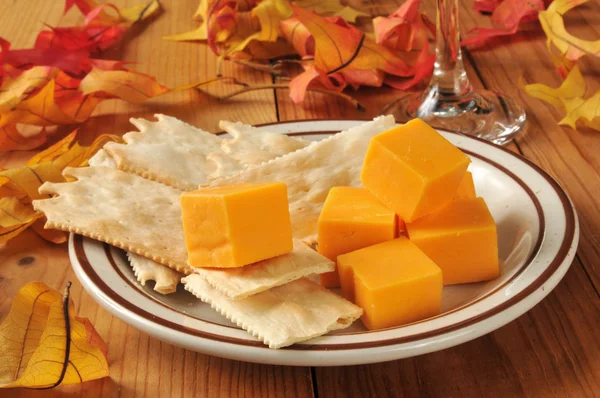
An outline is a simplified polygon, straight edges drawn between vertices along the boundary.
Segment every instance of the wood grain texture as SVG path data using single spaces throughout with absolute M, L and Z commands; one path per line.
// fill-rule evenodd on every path
M 312 369 L 256 365 L 197 354 L 159 341 L 130 327 L 99 307 L 83 290 L 71 270 L 65 245 L 49 245 L 29 231 L 0 249 L 0 320 L 6 315 L 16 291 L 29 280 L 40 280 L 59 290 L 69 280 L 74 281 L 72 292 L 78 313 L 92 321 L 109 346 L 110 378 L 43 392 L 22 390 L 1 391 L 1 397 L 81 396 L 90 397 L 134 396 L 191 397 L 364 397 L 597 396 L 600 389 L 600 294 L 600 134 L 586 129 L 574 130 L 556 125 L 563 113 L 539 101 L 528 97 L 516 86 L 519 75 L 527 82 L 543 82 L 556 87 L 560 82 L 545 48 L 545 38 L 537 24 L 511 39 L 500 39 L 497 46 L 466 53 L 465 66 L 474 86 L 500 90 L 518 99 L 527 109 L 529 120 L 526 133 L 509 147 L 534 161 L 558 179 L 575 202 L 580 215 L 582 235 L 578 257 L 560 285 L 544 301 L 522 317 L 492 333 L 460 346 L 415 358 L 373 365 Z M 173 93 L 136 106 L 116 100 L 101 104 L 95 117 L 83 125 L 82 132 L 90 138 L 102 133 L 122 134 L 130 130 L 129 116 L 150 117 L 156 112 L 167 113 L 214 132 L 220 119 L 240 120 L 250 124 L 282 120 L 329 118 L 358 119 L 372 118 L 400 93 L 387 88 L 366 88 L 352 94 L 368 109 L 359 113 L 342 100 L 310 92 L 305 103 L 296 106 L 289 99 L 287 90 L 252 92 L 223 103 L 194 91 Z M 192 43 L 173 43 L 162 40 L 162 36 L 189 30 L 195 26 L 191 19 L 197 0 L 162 0 L 163 13 L 133 30 L 123 44 L 108 53 L 108 57 L 135 62 L 134 69 L 155 75 L 162 84 L 173 87 L 207 78 L 215 74 L 215 57 L 205 46 Z M 66 25 L 82 21 L 75 11 L 62 17 L 62 1 L 34 0 L 0 0 L 0 36 L 10 40 L 15 48 L 31 46 L 43 24 Z M 566 16 L 570 32 L 589 39 L 597 38 L 600 31 L 600 8 L 592 1 Z M 226 73 L 250 82 L 265 83 L 273 81 L 269 75 L 226 64 Z M 471 0 L 462 0 L 462 32 L 473 26 L 489 24 L 489 19 L 471 11 Z M 355 4 L 374 13 L 390 12 L 398 2 L 367 0 Z M 0 167 L 16 166 L 31 155 L 27 153 L 0 154 Z M 587 59 L 583 61 L 583 73 L 597 71 L 599 62 Z M 424 9 L 434 19 L 433 1 L 425 0 Z M 589 93 L 599 88 L 600 80 L 591 78 Z M 140 0 L 118 0 L 118 5 L 134 5 Z

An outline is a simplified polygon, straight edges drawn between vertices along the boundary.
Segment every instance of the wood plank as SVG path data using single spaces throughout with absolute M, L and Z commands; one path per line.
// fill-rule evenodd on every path
M 501 91 L 518 100 L 524 105 L 528 116 L 527 131 L 517 141 L 525 156 L 539 165 L 556 179 L 566 190 L 577 208 L 582 233 L 578 254 L 597 291 L 600 291 L 600 234 L 597 229 L 600 223 L 600 143 L 597 132 L 581 126 L 576 130 L 556 124 L 564 117 L 564 112 L 526 95 L 517 85 L 517 78 L 521 75 L 526 83 L 542 82 L 552 87 L 558 87 L 562 81 L 555 71 L 545 44 L 545 36 L 541 28 L 534 25 L 530 30 L 518 33 L 514 41 L 501 40 L 499 45 L 490 49 L 477 50 L 470 53 L 487 87 Z M 597 37 L 597 28 L 600 15 L 597 5 L 590 2 L 574 9 L 566 20 L 576 23 L 566 25 L 570 32 L 581 37 Z M 588 96 L 600 88 L 596 72 L 600 66 L 600 60 L 588 57 L 581 60 L 583 74 L 587 74 Z M 489 20 L 469 10 L 469 1 L 462 1 L 467 26 L 490 24 Z
M 60 396 L 67 394 L 90 397 L 123 396 L 197 396 L 201 397 L 268 396 L 309 397 L 313 395 L 310 369 L 259 365 L 216 358 L 181 349 L 148 336 L 125 324 L 101 308 L 83 290 L 70 268 L 66 245 L 52 245 L 44 242 L 30 231 L 0 248 L 0 319 L 4 318 L 18 289 L 28 281 L 41 280 L 53 288 L 61 289 L 68 279 L 73 282 L 72 293 L 79 315 L 89 318 L 108 345 L 111 376 L 105 379 L 43 392 L 23 390 L 2 391 L 1 396 Z M 215 74 L 216 58 L 205 45 L 194 43 L 174 43 L 163 40 L 164 36 L 192 29 L 196 26 L 191 17 L 197 5 L 197 0 L 173 1 L 162 0 L 163 13 L 132 31 L 121 45 L 108 53 L 107 57 L 133 62 L 132 69 L 156 76 L 162 84 L 173 87 L 207 79 Z M 273 91 L 269 90 L 245 94 L 227 102 L 220 102 L 192 90 L 169 94 L 140 105 L 133 105 L 117 100 L 108 101 L 99 106 L 94 117 L 81 127 L 82 135 L 92 138 L 102 133 L 122 134 L 132 129 L 128 117 L 150 117 L 157 112 L 173 115 L 187 122 L 212 131 L 218 131 L 218 120 L 225 119 L 255 124 L 276 121 Z M 0 1 L 0 36 L 10 40 L 15 48 L 31 46 L 44 22 L 53 25 L 67 25 L 81 22 L 82 18 L 73 11 L 62 18 L 63 1 L 51 2 L 41 0 L 24 0 L 16 2 Z M 270 76 L 226 63 L 225 73 L 253 83 L 271 82 Z M 32 154 L 15 152 L 0 156 L 0 167 L 12 167 L 21 163 Z M 140 4 L 139 0 L 113 1 L 120 6 Z M 32 264 L 19 266 L 19 260 L 33 256 Z
M 319 396 L 334 397 L 423 397 L 540 396 L 594 396 L 600 388 L 600 342 L 594 334 L 600 326 L 600 300 L 588 280 L 580 264 L 576 262 L 556 289 L 537 306 L 516 320 L 492 333 L 456 347 L 438 352 L 404 360 L 361 366 L 326 368 L 317 368 L 316 373 Z

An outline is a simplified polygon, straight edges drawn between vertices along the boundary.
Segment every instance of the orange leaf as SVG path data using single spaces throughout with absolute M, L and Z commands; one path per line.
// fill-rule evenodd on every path
M 435 37 L 435 27 L 426 16 L 418 12 L 421 0 L 408 0 L 393 13 L 386 17 L 378 17 L 373 19 L 373 23 L 376 42 L 390 48 L 406 51 L 427 47 L 429 39 Z
M 0 152 L 3 152 L 15 150 L 31 150 L 43 144 L 46 140 L 46 134 L 44 129 L 41 130 L 39 134 L 32 136 L 25 136 L 21 134 L 15 124 L 0 126 Z
M 14 108 L 34 90 L 46 85 L 49 81 L 57 72 L 51 68 L 43 66 L 36 66 L 24 72 L 15 78 L 8 78 L 3 81 L 1 90 L 0 91 L 0 114 Z
M 6 318 L 0 326 L 0 348 L 4 354 L 0 366 L 0 388 L 28 387 L 33 388 L 52 388 L 62 384 L 73 384 L 108 376 L 109 371 L 106 359 L 106 346 L 88 321 L 74 316 L 74 305 L 70 297 L 69 282 L 62 297 L 58 292 L 39 282 L 31 282 L 20 289 Z
M 40 152 L 31 158 L 29 160 L 26 164 L 28 166 L 32 166 L 43 162 L 52 161 L 64 153 L 68 151 L 71 145 L 76 137 L 78 130 L 76 130 L 71 133 L 62 139 L 46 149 Z
M 315 40 L 315 66 L 329 74 L 346 69 L 363 70 L 379 69 L 388 73 L 400 76 L 408 76 L 412 74 L 411 68 L 400 58 L 388 49 L 377 44 L 363 33 L 341 19 L 329 21 L 315 14 L 301 8 L 292 5 L 295 16 L 304 24 Z
M 65 243 L 68 239 L 68 232 L 58 230 L 50 229 L 45 229 L 44 226 L 47 218 L 43 217 L 38 219 L 31 225 L 31 229 L 35 232 L 42 238 L 47 241 L 56 244 L 60 244 Z
M 95 68 L 81 81 L 79 88 L 84 95 L 96 93 L 107 94 L 127 101 L 133 103 L 143 102 L 149 98 L 163 94 L 169 91 L 167 88 L 157 83 L 155 78 L 141 73 L 130 71 L 107 71 Z
M 284 20 L 280 23 L 280 30 L 285 38 L 294 48 L 302 58 L 315 55 L 315 42 L 312 35 L 305 26 L 295 17 Z
M 10 124 L 19 123 L 30 124 L 40 126 L 44 126 L 76 123 L 77 121 L 62 112 L 54 100 L 55 82 L 52 78 L 44 87 L 35 94 L 20 103 L 12 110 L 0 115 L 0 127 Z

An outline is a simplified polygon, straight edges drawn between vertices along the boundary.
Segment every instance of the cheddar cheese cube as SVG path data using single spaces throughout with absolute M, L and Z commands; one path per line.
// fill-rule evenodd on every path
M 334 187 L 329 191 L 318 221 L 318 251 L 325 256 L 334 261 L 340 255 L 395 238 L 396 230 L 396 215 L 364 188 L 348 187 Z M 338 274 L 338 270 L 320 275 L 320 283 L 326 287 L 336 287 L 340 286 Z
M 498 246 L 496 225 L 483 198 L 474 199 L 457 199 L 444 208 L 411 223 L 407 223 L 407 229 L 410 240 L 415 244 L 442 269 L 444 285 L 484 281 L 495 278 L 499 275 Z
M 460 183 L 458 188 L 454 196 L 454 199 L 472 199 L 476 198 L 476 193 L 473 180 L 472 173 L 468 171 L 466 171 L 463 178 Z
M 347 298 L 364 309 L 362 320 L 364 324 L 370 330 L 397 326 L 434 316 L 440 313 L 442 289 L 442 273 L 439 267 L 430 259 L 413 243 L 406 236 L 355 251 L 338 257 L 338 263 L 343 291 Z
M 362 169 L 361 180 L 364 186 L 397 214 L 406 222 L 412 221 L 442 207 L 451 201 L 462 179 L 470 161 L 466 155 L 420 119 L 415 119 L 405 124 L 373 137 L 370 142 Z
M 188 253 L 188 264 L 194 267 L 215 267 L 226 268 L 239 267 L 290 252 L 293 247 L 291 225 L 286 184 L 280 183 L 245 183 L 205 189 L 183 193 L 181 197 L 182 219 Z

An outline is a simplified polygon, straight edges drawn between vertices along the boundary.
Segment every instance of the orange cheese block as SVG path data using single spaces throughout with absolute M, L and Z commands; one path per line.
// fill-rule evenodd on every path
M 338 263 L 344 296 L 365 310 L 361 319 L 368 329 L 378 329 L 397 326 L 434 316 L 440 313 L 442 289 L 442 273 L 439 267 L 430 259 L 413 243 L 405 237 L 399 238 L 355 251 L 338 257 Z
M 368 148 L 361 175 L 362 184 L 386 205 L 393 210 L 406 222 L 412 221 L 442 207 L 452 199 L 461 181 L 470 161 L 466 155 L 420 119 L 415 119 L 405 124 L 373 137 Z
M 445 285 L 483 281 L 495 278 L 499 275 L 498 246 L 496 225 L 483 198 L 457 199 L 441 210 L 426 216 L 411 223 L 407 223 L 407 229 L 410 240 L 414 243 L 442 269 Z
M 473 180 L 472 173 L 468 171 L 466 171 L 463 178 L 460 183 L 458 188 L 454 196 L 454 199 L 472 199 L 476 198 L 476 193 Z
M 203 189 L 183 193 L 181 197 L 182 219 L 188 253 L 188 262 L 191 267 L 219 267 L 224 268 L 239 267 L 290 252 L 293 247 L 291 225 L 286 184 L 281 183 L 246 183 Z
M 394 239 L 396 232 L 396 215 L 364 188 L 346 187 L 335 187 L 330 190 L 325 202 L 318 221 L 318 251 L 325 256 L 334 261 L 339 255 L 388 240 Z M 337 270 L 332 272 L 319 275 L 321 284 L 326 287 L 336 287 L 340 286 Z

